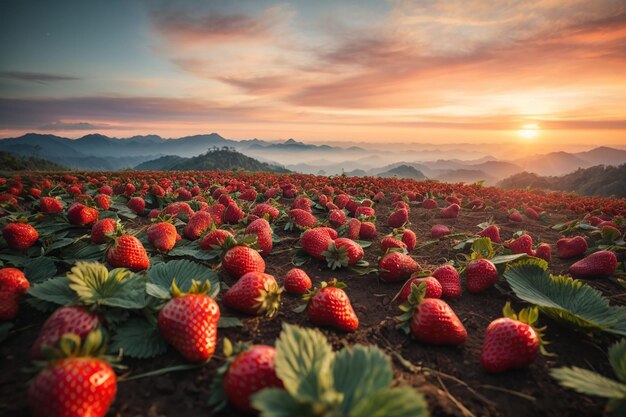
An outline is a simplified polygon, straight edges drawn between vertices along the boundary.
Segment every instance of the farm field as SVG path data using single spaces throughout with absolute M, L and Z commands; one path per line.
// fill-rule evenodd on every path
M 608 398 L 584 394 L 562 386 L 553 374 L 555 369 L 576 366 L 616 381 L 625 376 L 626 344 L 616 345 L 626 334 L 625 231 L 626 200 L 468 185 L 383 178 L 218 172 L 157 172 L 73 173 L 65 174 L 28 173 L 0 179 L 1 228 L 0 259 L 3 267 L 23 270 L 29 286 L 17 296 L 2 294 L 2 303 L 19 302 L 18 313 L 2 305 L 1 338 L 0 415 L 31 416 L 30 406 L 40 393 L 29 392 L 31 358 L 41 359 L 66 331 L 51 332 L 42 343 L 40 333 L 55 310 L 77 306 L 93 323 L 77 325 L 68 318 L 56 328 L 72 329 L 84 343 L 90 330 L 101 329 L 110 356 L 121 355 L 116 394 L 106 416 L 235 416 L 243 414 L 232 401 L 218 411 L 214 379 L 227 360 L 223 350 L 240 341 L 276 347 L 280 337 L 284 342 L 275 355 L 288 394 L 300 401 L 302 415 L 366 415 L 499 416 L 606 416 Z M 516 312 L 535 306 L 548 355 L 531 353 L 528 363 L 508 365 L 496 372 L 480 361 L 487 327 L 502 315 L 508 301 Z M 325 384 L 319 366 L 301 350 L 291 349 L 291 370 L 286 370 L 287 333 L 303 335 L 300 328 L 317 329 L 337 352 L 360 345 L 377 347 L 389 360 L 393 390 L 374 406 L 363 402 L 377 391 L 366 381 L 389 367 L 380 354 L 368 350 L 364 360 L 335 373 L 335 392 Z M 220 309 L 216 338 L 184 339 L 162 317 L 172 298 L 172 282 L 183 292 L 191 291 L 193 280 L 212 285 L 207 291 Z M 408 278 L 432 276 L 457 320 L 446 318 L 429 330 L 403 332 L 397 325 L 404 310 L 411 319 L 415 306 L 401 310 L 397 296 Z M 312 300 L 304 311 L 302 296 L 286 290 L 275 296 L 292 268 L 303 269 L 316 289 L 335 278 L 348 286 L 344 290 L 359 322 L 355 324 L 348 309 L 332 319 L 313 317 Z M 301 384 L 307 374 L 315 392 L 338 393 L 341 374 L 353 390 L 367 393 L 349 408 L 345 400 L 303 400 Z M 282 395 L 273 392 L 277 401 L 270 408 L 267 394 L 263 416 L 295 415 Z M 497 280 L 485 282 L 488 272 L 467 273 L 480 258 L 497 267 Z M 426 288 L 417 282 L 408 301 L 420 300 Z M 452 281 L 438 272 L 445 263 L 458 274 Z M 626 411 L 624 397 L 612 404 L 615 416 Z M 326 411 L 311 412 L 307 401 L 328 406 Z M 518 345 L 505 343 L 496 350 L 512 352 Z M 621 353 L 621 371 L 616 371 L 612 358 Z M 404 409 L 390 400 L 414 401 Z M 240 284 L 251 276 L 266 283 Z M 270 294 L 250 293 L 255 284 Z M 317 342 L 312 351 L 324 352 L 317 332 Z M 323 306 L 322 310 L 333 313 L 338 307 Z M 461 328 L 467 336 L 450 335 Z M 230 289 L 240 293 L 226 298 Z M 426 404 L 421 412 L 420 393 Z

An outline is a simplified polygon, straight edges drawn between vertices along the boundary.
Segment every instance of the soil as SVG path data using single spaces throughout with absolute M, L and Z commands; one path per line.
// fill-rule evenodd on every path
M 302 267 L 316 283 L 336 277 L 348 283 L 347 292 L 361 322 L 357 332 L 347 334 L 328 329 L 321 329 L 336 349 L 355 344 L 375 344 L 392 356 L 396 383 L 412 385 L 426 397 L 432 416 L 464 416 L 517 417 L 535 415 L 560 417 L 573 416 L 602 416 L 606 400 L 582 395 L 561 387 L 548 373 L 551 368 L 572 365 L 594 370 L 604 375 L 612 376 L 606 352 L 614 338 L 604 334 L 580 334 L 541 315 L 540 323 L 547 325 L 546 339 L 552 342 L 547 349 L 557 356 L 540 358 L 527 369 L 492 375 L 484 371 L 479 361 L 484 330 L 493 319 L 500 317 L 502 308 L 506 301 L 511 301 L 516 311 L 522 308 L 503 281 L 480 295 L 464 293 L 462 297 L 449 303 L 464 324 L 468 332 L 467 344 L 457 347 L 437 347 L 421 344 L 395 328 L 393 317 L 398 315 L 397 307 L 391 300 L 401 287 L 401 283 L 381 283 L 375 274 L 361 276 L 349 271 L 331 272 L 320 263 L 310 262 Z M 221 361 L 217 356 L 202 368 L 132 381 L 119 381 L 117 397 L 107 416 L 126 417 L 172 417 L 196 415 L 240 416 L 230 409 L 215 415 L 206 404 L 211 380 Z M 22 371 L 27 367 L 29 350 L 45 318 L 25 304 L 9 339 L 0 345 L 0 415 L 19 417 L 28 415 L 25 391 L 31 374 Z M 418 235 L 418 243 L 428 240 L 431 226 L 438 223 L 446 224 L 455 232 L 477 232 L 476 225 L 493 216 L 500 227 L 503 241 L 520 229 L 528 230 L 536 243 L 543 241 L 553 245 L 561 235 L 544 222 L 525 219 L 523 223 L 509 223 L 504 212 L 487 213 L 463 211 L 458 219 L 438 219 L 438 210 L 429 210 L 415 206 L 410 211 L 410 227 Z M 245 327 L 220 329 L 218 337 L 273 345 L 280 332 L 282 322 L 311 326 L 304 314 L 291 311 L 301 303 L 297 297 L 285 295 L 281 312 L 272 320 L 246 317 L 222 307 L 222 315 L 241 317 Z M 424 268 L 431 268 L 456 254 L 449 239 L 411 253 Z M 167 354 L 151 360 L 124 360 L 132 375 L 160 368 L 185 363 L 176 352 L 170 349 Z M 291 253 L 283 250 L 293 246 L 293 240 L 274 245 L 275 254 L 267 257 L 267 272 L 280 279 L 291 267 Z M 626 298 L 623 290 L 610 279 L 588 283 L 610 297 L 613 304 L 623 304 Z M 386 223 L 390 205 L 376 205 L 379 237 L 390 231 Z M 377 240 L 365 251 L 366 260 L 375 267 L 380 250 Z M 553 258 L 549 265 L 554 273 L 564 273 L 572 262 Z M 563 213 L 552 217 L 555 222 L 575 218 L 574 214 Z M 298 237 L 298 232 L 284 232 L 278 228 L 278 236 Z M 219 278 L 229 284 L 234 281 L 221 270 Z

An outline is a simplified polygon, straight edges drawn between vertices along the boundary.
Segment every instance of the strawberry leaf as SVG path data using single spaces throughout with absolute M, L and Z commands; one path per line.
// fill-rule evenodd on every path
M 626 397 L 626 385 L 605 377 L 592 371 L 576 367 L 568 368 L 564 367 L 551 370 L 551 375 L 563 386 L 584 394 L 613 399 L 620 399 Z
M 483 237 L 475 240 L 472 244 L 472 252 L 471 259 L 484 258 L 489 259 L 493 258 L 495 254 L 491 240 L 489 237 Z
M 239 318 L 233 317 L 229 317 L 221 316 L 219 319 L 218 324 L 218 328 L 224 328 L 241 327 L 244 325 L 243 324 Z
M 77 294 L 69 287 L 70 281 L 65 277 L 56 277 L 41 283 L 36 284 L 28 290 L 28 294 L 37 299 L 42 301 L 60 305 L 65 305 L 70 303 L 77 299 Z
M 426 402 L 421 395 L 409 387 L 397 387 L 381 390 L 366 397 L 352 409 L 348 415 L 350 417 L 358 417 L 362 416 L 375 417 L 426 417 L 429 415 Z
M 176 284 L 182 292 L 188 292 L 192 284 L 192 279 L 202 283 L 207 280 L 211 283 L 211 289 L 208 295 L 215 298 L 219 292 L 220 288 L 219 280 L 216 274 L 210 268 L 188 260 L 175 260 L 165 263 L 161 263 L 153 266 L 148 270 L 147 275 L 148 282 L 160 287 L 169 293 L 174 279 L 176 279 Z
M 111 339 L 111 344 L 108 351 L 112 354 L 117 354 L 121 348 L 125 356 L 142 359 L 152 358 L 165 353 L 167 349 L 167 345 L 156 325 L 152 324 L 141 318 L 136 317 L 129 320 L 121 326 L 117 328 Z
M 626 339 L 622 339 L 621 341 L 614 344 L 609 348 L 609 360 L 613 370 L 618 379 L 626 384 Z
M 13 323 L 7 322 L 2 322 L 4 323 L 0 323 L 0 343 L 1 343 L 7 339 L 9 335 L 10 330 L 13 328 Z
M 297 400 L 284 390 L 276 388 L 271 388 L 267 389 L 264 389 L 258 392 L 251 397 L 252 405 L 257 409 L 262 411 L 260 415 L 263 417 L 288 417 L 309 415 L 302 412 L 305 408 Z
M 41 256 L 31 260 L 26 264 L 24 269 L 24 273 L 28 280 L 32 283 L 36 283 L 45 281 L 52 278 L 57 273 L 57 269 L 53 260 L 48 257 Z

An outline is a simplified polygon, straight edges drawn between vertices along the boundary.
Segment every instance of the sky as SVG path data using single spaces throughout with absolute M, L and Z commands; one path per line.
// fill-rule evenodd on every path
M 535 144 L 626 145 L 626 3 L 622 1 L 513 0 L 503 1 L 457 0 L 323 1 L 184 1 L 114 0 L 102 1 L 2 0 L 0 4 L 0 138 L 36 132 L 76 138 L 94 132 L 120 137 L 154 133 L 168 138 L 216 131 L 227 138 L 297 139 L 312 142 L 332 141 L 456 143 L 496 143 L 516 141 Z

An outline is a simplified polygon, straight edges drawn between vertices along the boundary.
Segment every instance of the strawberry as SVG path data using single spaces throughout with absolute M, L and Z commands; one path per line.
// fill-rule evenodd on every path
M 27 223 L 10 223 L 2 229 L 2 234 L 8 245 L 11 249 L 18 250 L 26 250 L 33 246 L 39 238 L 39 234 L 34 227 Z
M 292 223 L 298 227 L 302 229 L 310 228 L 314 227 L 317 223 L 317 219 L 311 212 L 301 209 L 297 208 L 289 211 L 288 215 Z
M 486 290 L 496 283 L 498 279 L 498 273 L 494 264 L 490 260 L 483 258 L 478 259 L 473 259 L 467 263 L 465 272 L 466 276 L 466 282 L 467 288 L 470 293 L 480 293 Z
M 442 296 L 447 298 L 454 299 L 460 297 L 462 292 L 459 274 L 457 270 L 450 264 L 445 264 L 438 267 L 431 275 L 438 280 L 442 287 Z
M 304 197 L 300 197 L 295 199 L 292 205 L 293 210 L 294 209 L 298 209 L 303 210 L 309 212 L 311 212 L 311 200 L 308 198 Z
M 63 346 L 75 346 L 73 353 L 58 347 L 55 352 L 66 357 L 53 360 L 33 379 L 28 391 L 28 402 L 34 417 L 72 417 L 77 416 L 104 417 L 114 398 L 117 390 L 116 376 L 110 365 L 103 360 L 95 357 L 77 355 L 90 354 L 90 351 L 97 349 L 102 352 L 103 347 L 80 347 L 80 339 L 77 335 L 69 333 L 63 336 Z M 93 340 L 102 340 L 102 336 L 98 331 L 98 336 L 89 336 L 84 345 L 94 345 Z
M 345 284 L 334 279 L 327 282 L 322 282 L 321 287 L 310 292 L 302 298 L 308 302 L 305 306 L 307 317 L 314 324 L 322 326 L 330 326 L 338 330 L 351 332 L 357 330 L 359 325 L 359 320 L 352 307 L 348 295 L 344 292 Z
M 571 265 L 568 272 L 575 278 L 606 278 L 614 274 L 617 266 L 617 258 L 614 252 L 604 250 L 595 252 Z
M 462 323 L 448 304 L 443 300 L 436 298 L 425 298 L 426 290 L 426 283 L 421 283 L 419 286 L 411 285 L 412 291 L 408 297 L 407 302 L 401 305 L 400 309 L 404 312 L 399 318 L 401 322 L 401 326 L 406 332 L 410 331 L 416 339 L 424 343 L 439 345 L 457 345 L 465 343 L 467 336 L 467 332 Z
M 268 221 L 263 218 L 259 218 L 250 223 L 246 228 L 245 231 L 246 234 L 252 234 L 256 235 L 257 239 L 257 244 L 260 250 L 261 256 L 265 257 L 269 255 L 273 248 L 273 231 Z
M 19 311 L 19 302 L 21 295 L 27 291 L 30 287 L 29 282 L 21 271 L 15 268 L 2 268 L 0 271 L 0 321 L 14 319 L 17 315 Z
M 152 225 L 147 229 L 147 237 L 152 247 L 161 252 L 169 252 L 181 238 L 174 225 L 168 222 L 160 222 Z
M 47 214 L 54 214 L 63 212 L 63 207 L 61 203 L 58 199 L 51 197 L 40 197 L 40 212 Z
M 329 230 L 333 230 L 336 239 L 336 233 L 333 229 L 325 228 L 315 228 L 307 230 L 301 235 L 300 242 L 301 245 L 308 255 L 319 260 L 326 259 L 322 252 L 325 252 L 334 239 L 329 231 Z
M 223 223 L 224 213 L 226 208 L 224 205 L 220 204 L 214 204 L 214 205 L 207 207 L 205 211 L 212 215 L 213 223 L 217 226 L 221 225 Z
M 282 290 L 278 285 L 274 277 L 271 275 L 260 272 L 253 271 L 245 274 L 225 293 L 222 299 L 223 303 L 228 307 L 251 315 L 259 315 L 263 314 L 269 317 L 275 316 L 279 309 Z
M 376 226 L 374 223 L 370 222 L 361 222 L 361 226 L 359 232 L 359 239 L 366 240 L 371 240 L 376 238 L 377 237 L 377 233 Z
M 404 208 L 401 208 L 392 213 L 389 218 L 387 223 L 390 227 L 394 228 L 398 228 L 404 226 L 408 221 L 408 210 Z
M 108 239 L 107 234 L 113 234 L 118 228 L 118 224 L 116 220 L 109 218 L 104 219 L 100 220 L 93 225 L 91 231 L 91 241 L 95 244 L 102 244 L 106 243 Z
M 339 194 L 334 198 L 333 202 L 339 209 L 343 209 L 350 200 L 349 196 L 345 194 Z
M 557 255 L 559 258 L 566 259 L 578 257 L 582 256 L 587 251 L 588 247 L 587 242 L 584 237 L 580 236 L 576 236 L 572 238 L 563 238 L 559 239 L 556 243 L 557 249 Z
M 422 202 L 422 207 L 426 209 L 434 209 L 438 207 L 438 206 L 437 202 L 433 199 L 427 198 L 429 199 L 424 199 Z
M 293 294 L 305 294 L 312 286 L 312 282 L 310 278 L 306 272 L 301 269 L 293 268 L 287 272 L 284 279 L 283 284 L 286 291 Z
M 479 236 L 484 237 L 489 237 L 493 243 L 500 243 L 501 241 L 500 234 L 500 230 L 498 226 L 494 224 L 492 224 L 484 229 L 480 232 L 478 234 Z
M 104 194 L 100 194 L 95 197 L 96 204 L 99 207 L 103 210 L 108 210 L 110 207 L 110 197 Z
M 408 229 L 403 229 L 401 239 L 403 243 L 405 243 L 408 251 L 412 251 L 415 247 L 417 242 L 417 238 L 415 234 L 412 230 Z
M 539 219 L 539 215 L 536 210 L 531 207 L 527 207 L 524 212 L 525 216 L 529 218 L 535 220 Z
M 132 197 L 129 201 L 127 205 L 129 209 L 133 211 L 135 214 L 140 215 L 140 216 L 144 214 L 145 206 L 146 204 L 144 199 L 140 197 Z
M 415 277 L 408 279 L 403 286 L 398 294 L 397 298 L 399 303 L 403 303 L 406 302 L 412 290 L 411 283 L 418 287 L 423 282 L 426 284 L 425 291 L 426 289 L 425 298 L 441 298 L 442 294 L 442 287 L 438 280 L 431 276 L 427 277 L 420 277 L 422 278 Z
M 543 259 L 548 262 L 551 260 L 551 251 L 552 249 L 550 244 L 546 243 L 540 243 L 537 247 L 535 251 L 535 256 L 539 258 Z
M 361 206 L 357 207 L 354 213 L 354 217 L 357 218 L 362 219 L 366 219 L 375 217 L 376 213 L 374 209 L 372 207 L 364 206 Z
M 532 248 L 533 245 L 533 241 L 531 236 L 527 234 L 523 234 L 518 238 L 509 240 L 504 243 L 504 246 L 510 249 L 513 254 L 518 254 L 525 253 L 531 256 L 535 254 Z
M 536 307 L 524 309 L 520 313 L 518 317 L 512 309 L 508 301 L 503 310 L 504 317 L 492 321 L 486 329 L 481 354 L 481 363 L 485 370 L 492 373 L 497 373 L 512 369 L 518 369 L 527 367 L 537 358 L 539 350 L 543 351 L 541 337 L 541 329 L 532 327 L 538 316 L 538 311 Z
M 347 238 L 339 238 L 329 243 L 327 250 L 321 254 L 325 257 L 329 267 L 334 270 L 334 269 L 342 267 L 352 266 L 359 262 L 364 257 L 364 250 L 359 244 L 352 240 Z
M 351 219 L 347 224 L 347 232 L 345 237 L 346 237 L 353 240 L 358 239 L 360 232 L 361 225 L 361 221 L 357 219 Z
M 420 270 L 418 263 L 408 255 L 404 253 L 396 251 L 388 252 L 380 259 L 378 264 L 379 276 L 382 281 L 389 282 L 393 282 L 407 279 L 414 273 Z
M 256 201 L 257 196 L 257 192 L 253 189 L 249 188 L 240 194 L 239 198 L 245 201 L 252 202 Z
M 201 249 L 209 251 L 211 250 L 218 249 L 222 246 L 227 238 L 233 238 L 233 235 L 229 231 L 221 229 L 218 229 L 211 231 L 204 236 L 200 243 Z
M 211 214 L 205 211 L 198 211 L 191 216 L 187 224 L 183 229 L 183 234 L 187 239 L 192 240 L 196 240 L 209 229 L 213 222 Z
M 206 362 L 211 358 L 215 350 L 217 341 L 217 325 L 220 315 L 220 310 L 218 304 L 206 294 L 210 291 L 210 281 L 205 281 L 201 284 L 193 279 L 189 293 L 184 293 L 179 290 L 174 279 L 172 286 L 172 292 L 173 298 L 167 302 L 159 312 L 157 324 L 161 333 L 166 341 L 170 344 L 187 360 L 191 362 Z
M 276 220 L 280 214 L 278 209 L 270 204 L 263 203 L 256 206 L 252 213 L 261 218 L 265 217 L 266 215 L 269 217 L 268 221 L 272 222 Z
M 401 249 L 405 251 L 407 250 L 407 245 L 403 242 L 391 236 L 387 236 L 381 240 L 381 250 L 384 252 L 392 248 L 397 248 Z
M 231 363 L 228 368 L 224 377 L 224 391 L 230 403 L 237 409 L 245 413 L 254 414 L 255 411 L 251 405 L 251 396 L 257 392 L 266 388 L 283 388 L 283 384 L 276 374 L 275 363 L 276 349 L 270 346 L 264 345 L 253 345 L 247 350 L 238 354 Z
M 96 222 L 98 218 L 99 213 L 97 209 L 90 207 L 84 205 L 80 203 L 74 203 L 68 208 L 67 215 L 69 221 L 73 224 L 82 226 L 89 225 Z
M 460 212 L 460 205 L 455 203 L 441 210 L 439 217 L 444 218 L 456 218 L 458 217 Z
M 258 272 L 263 273 L 265 270 L 265 262 L 258 251 L 247 246 L 241 245 L 237 245 L 227 250 L 222 259 L 222 264 L 225 270 L 232 276 L 237 279 L 250 272 Z
M 336 228 L 342 225 L 346 222 L 346 217 L 345 213 L 341 210 L 336 209 L 330 211 L 328 216 L 328 220 L 331 225 Z
M 147 269 L 149 267 L 150 263 L 147 253 L 143 245 L 139 239 L 134 236 L 126 234 L 115 239 L 115 243 L 108 250 L 106 254 L 106 260 L 113 268 L 127 268 L 133 271 L 138 271 Z
M 430 233 L 432 238 L 440 238 L 444 236 L 448 235 L 451 233 L 449 228 L 445 225 L 441 224 L 437 224 L 432 226 L 431 231 Z
M 236 224 L 244 217 L 244 213 L 238 206 L 235 202 L 230 202 L 224 210 L 223 215 L 223 222 L 229 224 Z
M 57 309 L 48 318 L 43 325 L 31 349 L 31 357 L 34 359 L 42 359 L 42 347 L 56 345 L 62 336 L 67 333 L 72 333 L 77 335 L 84 341 L 89 333 L 97 329 L 100 325 L 100 318 L 95 314 L 83 307 L 75 306 L 65 306 Z
M 512 210 L 509 215 L 508 220 L 514 222 L 522 222 L 523 220 L 521 215 L 519 211 L 517 210 Z

